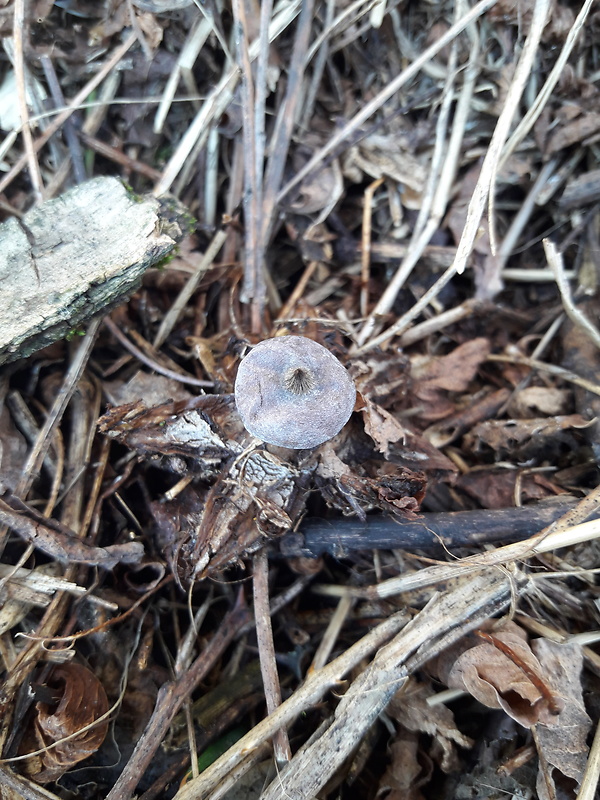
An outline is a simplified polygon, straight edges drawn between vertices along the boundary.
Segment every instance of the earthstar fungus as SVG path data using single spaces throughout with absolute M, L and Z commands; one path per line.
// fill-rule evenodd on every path
M 347 422 L 355 405 L 356 391 L 349 374 L 336 357 L 320 344 L 305 337 L 289 335 L 265 340 L 257 344 L 240 363 L 235 384 L 235 402 L 244 425 L 251 434 L 270 444 L 293 449 L 314 448 L 336 435 Z

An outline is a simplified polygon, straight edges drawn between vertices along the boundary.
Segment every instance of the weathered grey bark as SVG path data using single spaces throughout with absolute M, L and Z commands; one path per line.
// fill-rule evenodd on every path
M 136 198 L 117 178 L 103 177 L 86 182 L 28 212 L 22 220 L 11 219 L 0 225 L 0 299 L 3 307 L 0 316 L 0 364 L 26 356 L 67 335 L 95 314 L 124 300 L 139 284 L 144 271 L 165 257 L 185 234 L 187 225 L 185 211 L 173 201 L 165 202 L 152 197 Z

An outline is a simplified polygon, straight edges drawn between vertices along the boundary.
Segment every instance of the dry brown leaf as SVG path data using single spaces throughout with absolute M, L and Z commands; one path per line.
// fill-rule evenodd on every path
M 376 445 L 376 449 L 383 454 L 387 452 L 389 445 L 399 441 L 405 443 L 406 437 L 406 433 L 401 423 L 391 414 L 380 406 L 367 399 L 365 401 L 366 405 L 362 411 L 363 415 L 365 432 L 372 438 Z
M 556 724 L 558 710 L 563 704 L 551 681 L 553 677 L 540 663 L 529 646 L 526 633 L 514 623 L 506 622 L 501 629 L 494 630 L 490 642 L 475 643 L 481 641 L 472 636 L 462 641 L 463 653 L 458 653 L 458 646 L 447 651 L 440 657 L 438 668 L 441 679 L 451 688 L 463 689 L 485 705 L 492 708 L 500 708 L 523 726 L 528 727 L 538 722 L 550 725 Z
M 555 448 L 560 445 L 575 447 L 575 440 L 571 431 L 584 429 L 592 425 L 593 421 L 586 420 L 579 413 L 565 416 L 557 416 L 550 418 L 539 418 L 524 420 L 488 420 L 475 426 L 470 433 L 465 436 L 464 441 L 465 448 L 477 452 L 483 444 L 491 447 L 498 455 L 511 454 L 512 458 L 518 457 L 522 459 L 535 457 L 548 446 Z
M 447 396 L 447 392 L 463 392 L 467 390 L 479 367 L 490 351 L 490 342 L 484 338 L 477 338 L 458 346 L 450 353 L 444 356 L 428 356 L 415 358 L 410 369 L 414 381 L 412 389 L 413 405 L 421 407 L 420 420 L 434 422 L 449 416 L 455 412 L 455 406 L 451 399 Z
M 551 155 L 574 144 L 579 143 L 591 136 L 597 134 L 600 130 L 600 114 L 591 112 L 581 115 L 570 123 L 564 125 L 560 125 L 550 136 L 546 149 L 547 154 Z
M 534 4 L 533 0 L 499 0 L 489 12 L 489 17 L 496 22 L 500 22 L 518 24 L 520 27 L 525 26 L 523 34 L 527 31 L 530 25 Z
M 425 183 L 425 171 L 422 164 L 410 153 L 405 142 L 398 135 L 388 136 L 372 135 L 363 140 L 358 146 L 349 148 L 344 158 L 343 169 L 345 175 L 356 182 L 361 182 L 363 173 L 371 178 L 389 177 L 405 188 L 412 190 L 410 204 L 411 208 L 420 208 L 421 198 Z M 403 205 L 407 198 L 403 195 Z
M 459 477 L 456 486 L 472 498 L 482 507 L 488 509 L 500 509 L 514 506 L 517 495 L 521 503 L 543 500 L 561 493 L 560 487 L 543 480 L 541 475 L 537 473 L 524 473 L 516 469 L 509 470 L 491 467 L 467 472 Z
M 35 1 L 29 11 L 32 20 L 36 20 L 38 24 L 45 20 L 52 10 L 54 6 L 54 0 L 35 0 Z
M 96 752 L 103 742 L 108 729 L 108 719 L 93 724 L 108 712 L 108 700 L 102 684 L 88 668 L 74 663 L 66 663 L 55 668 L 47 685 L 58 694 L 57 704 L 37 702 L 35 711 L 34 730 L 39 748 L 48 748 L 40 757 L 40 770 L 31 775 L 40 783 L 55 780 L 74 765 Z
M 296 194 L 284 201 L 287 209 L 299 215 L 307 215 L 316 213 L 330 206 L 340 197 L 343 191 L 343 184 L 338 163 L 323 164 L 317 173 L 308 175 L 300 184 Z M 300 146 L 293 153 L 293 167 L 298 172 L 318 148 L 322 145 L 321 136 L 312 129 L 305 132 Z
M 473 740 L 461 733 L 456 727 L 453 713 L 447 706 L 440 704 L 432 706 L 427 703 L 427 699 L 435 694 L 430 685 L 413 682 L 409 689 L 396 694 L 387 708 L 387 713 L 401 724 L 404 728 L 417 733 L 425 733 L 433 738 L 431 755 L 434 760 L 439 762 L 441 769 L 447 773 L 458 770 L 459 764 L 454 745 L 469 749 L 474 745 Z M 435 758 L 437 752 L 440 758 Z
M 322 445 L 319 454 L 319 461 L 317 469 L 317 473 L 323 478 L 327 480 L 339 480 L 346 476 L 350 476 L 352 472 L 349 466 L 338 457 L 331 442 L 327 442 Z
M 483 337 L 470 340 L 457 347 L 450 353 L 444 356 L 433 356 L 420 361 L 413 362 L 412 371 L 413 377 L 420 387 L 433 388 L 448 391 L 457 392 L 466 391 L 476 374 L 477 370 L 490 352 L 490 341 Z
M 343 188 L 342 183 L 339 177 L 339 170 L 332 167 L 324 167 L 313 177 L 309 177 L 301 183 L 299 191 L 293 202 L 289 204 L 289 209 L 296 214 L 314 214 L 331 205 L 336 197 L 340 198 Z
M 90 41 L 95 43 L 100 42 L 115 34 L 120 32 L 125 26 L 129 25 L 131 16 L 128 4 L 123 1 L 117 8 L 113 8 L 110 13 L 106 16 L 96 25 L 90 28 L 89 33 Z
M 560 644 L 541 638 L 533 641 L 531 647 L 547 675 L 551 676 L 553 686 L 565 703 L 551 726 L 539 723 L 536 727 L 537 741 L 541 756 L 548 766 L 554 769 L 549 774 L 540 768 L 538 775 L 537 786 L 539 800 L 550 800 L 550 795 L 543 772 L 554 783 L 553 771 L 556 770 L 580 784 L 587 763 L 588 751 L 586 739 L 592 725 L 591 721 L 585 710 L 580 677 L 583 664 L 582 648 L 574 643 Z
M 419 751 L 419 737 L 412 732 L 400 732 L 389 747 L 391 762 L 380 781 L 377 797 L 382 796 L 387 800 L 424 800 L 419 787 L 428 781 L 431 771 L 431 766 L 423 775 L 422 755 Z
M 500 410 L 511 397 L 511 392 L 507 389 L 501 389 L 494 392 L 478 392 L 466 406 L 461 405 L 454 413 L 440 421 L 428 427 L 422 434 L 433 444 L 439 448 L 445 447 L 458 439 L 476 424 L 484 420 L 496 417 Z
M 519 391 L 510 405 L 508 410 L 510 414 L 517 417 L 528 418 L 540 414 L 545 414 L 550 416 L 559 415 L 564 415 L 568 409 L 572 398 L 571 390 L 540 386 L 530 386 Z
M 162 41 L 164 32 L 161 26 L 158 22 L 154 14 L 141 12 L 138 11 L 136 15 L 138 23 L 144 35 L 146 42 L 152 50 L 156 50 Z
M 573 27 L 575 19 L 573 10 L 566 5 L 558 3 L 557 2 L 549 15 L 547 25 L 544 32 L 543 41 L 556 40 L 563 42 L 567 37 Z
M 525 37 L 529 33 L 533 11 L 535 4 L 532 0 L 498 0 L 489 12 L 489 16 L 496 24 L 507 23 L 518 26 L 521 36 Z M 557 2 L 553 2 L 548 16 L 542 39 L 545 43 L 550 40 L 564 40 L 572 27 L 574 20 L 574 15 L 570 8 Z

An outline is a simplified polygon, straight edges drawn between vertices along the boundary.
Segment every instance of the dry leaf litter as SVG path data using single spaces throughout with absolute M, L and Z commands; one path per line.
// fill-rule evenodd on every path
M 600 10 L 594 1 L 506 0 L 407 2 L 120 0 L 6 0 L 0 4 L 2 46 L 0 215 L 11 223 L 90 178 L 118 176 L 135 198 L 172 196 L 189 211 L 178 247 L 147 271 L 128 301 L 76 326 L 68 337 L 2 367 L 0 375 L 0 645 L 3 679 L 0 695 L 1 797 L 83 800 L 259 798 L 405 800 L 520 797 L 560 800 L 596 797 L 600 766 L 598 535 L 600 183 Z M 283 335 L 308 337 L 327 348 L 347 369 L 358 392 L 353 414 L 341 432 L 316 448 L 291 450 L 262 443 L 245 430 L 232 396 L 239 362 L 259 341 Z M 9 268 L 1 289 L 6 313 L 27 313 L 11 295 Z

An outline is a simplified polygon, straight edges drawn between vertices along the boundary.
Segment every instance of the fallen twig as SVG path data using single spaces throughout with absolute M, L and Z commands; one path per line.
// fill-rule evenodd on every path
M 485 543 L 504 543 L 528 538 L 575 506 L 576 500 L 569 499 L 554 503 L 542 504 L 506 509 L 487 509 L 458 512 L 438 512 L 422 513 L 417 520 L 403 520 L 379 516 L 369 516 L 364 523 L 358 519 L 342 518 L 334 520 L 316 519 L 305 520 L 300 527 L 300 532 L 287 534 L 280 542 L 281 552 L 287 557 L 315 557 L 328 553 L 341 557 L 349 551 L 372 549 L 408 549 L 438 547 L 454 548 L 478 545 Z
M 101 566 L 109 570 L 119 562 L 136 563 L 141 560 L 144 551 L 142 543 L 130 542 L 118 545 L 112 545 L 105 548 L 89 545 L 77 537 L 74 532 L 66 528 L 55 520 L 48 519 L 21 501 L 16 496 L 6 495 L 0 501 L 0 524 L 16 532 L 24 539 L 55 559 L 64 563 L 82 563 Z

